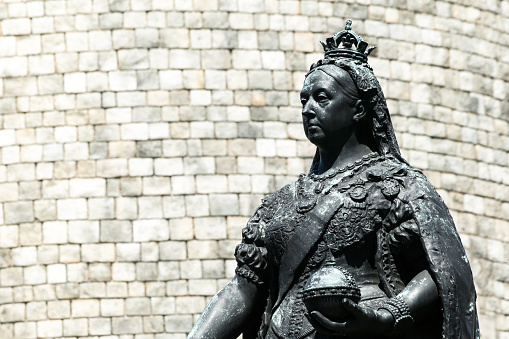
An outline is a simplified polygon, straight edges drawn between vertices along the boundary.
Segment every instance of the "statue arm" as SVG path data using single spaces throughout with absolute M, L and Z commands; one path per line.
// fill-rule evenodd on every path
M 236 338 L 240 335 L 245 324 L 253 310 L 259 295 L 257 286 L 244 278 L 237 275 L 230 282 L 213 297 L 194 326 L 187 339 L 232 339 Z
M 429 315 L 434 311 L 439 309 L 440 305 L 440 300 L 436 284 L 427 270 L 423 270 L 415 276 L 398 296 L 405 301 L 413 318 L 417 321 Z

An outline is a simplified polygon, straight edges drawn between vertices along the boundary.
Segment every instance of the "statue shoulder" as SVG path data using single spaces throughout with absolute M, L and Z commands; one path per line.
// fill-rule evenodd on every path
M 268 207 L 277 204 L 279 204 L 286 201 L 290 198 L 290 199 L 294 199 L 295 188 L 296 186 L 296 182 L 292 182 L 284 186 L 272 193 L 268 195 L 262 199 L 262 206 Z

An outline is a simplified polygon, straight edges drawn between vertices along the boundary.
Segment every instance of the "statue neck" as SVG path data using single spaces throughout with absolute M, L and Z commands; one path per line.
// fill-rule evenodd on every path
M 375 148 L 367 143 L 361 142 L 354 135 L 343 146 L 332 149 L 327 149 L 319 148 L 320 156 L 320 160 L 317 172 L 317 174 L 321 174 L 331 169 L 343 167 L 347 164 L 352 163 L 366 155 L 375 151 Z

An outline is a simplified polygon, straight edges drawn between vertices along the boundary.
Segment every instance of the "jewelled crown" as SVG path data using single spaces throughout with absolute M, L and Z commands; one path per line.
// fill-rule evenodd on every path
M 347 58 L 357 60 L 366 63 L 367 61 L 367 56 L 377 47 L 373 46 L 368 48 L 368 43 L 362 39 L 362 37 L 351 29 L 352 20 L 347 20 L 345 29 L 335 34 L 324 42 L 320 41 L 324 49 L 326 59 L 330 59 Z

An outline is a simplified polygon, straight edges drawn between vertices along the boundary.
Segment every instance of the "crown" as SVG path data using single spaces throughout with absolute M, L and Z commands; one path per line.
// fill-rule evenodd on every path
M 368 48 L 368 43 L 362 39 L 362 37 L 351 29 L 352 21 L 347 19 L 345 29 L 335 34 L 324 42 L 320 40 L 325 52 L 325 58 L 330 59 L 347 58 L 367 62 L 367 57 L 377 46 L 372 46 Z M 352 49 L 354 45 L 356 49 Z

